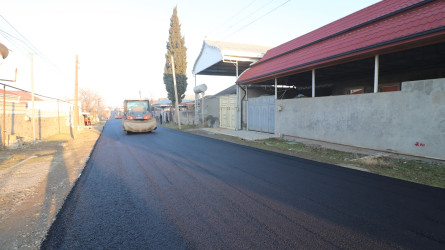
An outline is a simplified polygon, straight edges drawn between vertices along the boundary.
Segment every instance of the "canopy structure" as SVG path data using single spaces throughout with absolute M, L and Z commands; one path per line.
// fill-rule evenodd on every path
M 193 75 L 205 75 L 228 76 L 236 76 L 248 68 L 253 63 L 259 61 L 265 53 L 271 47 L 265 46 L 218 41 L 214 41 L 204 40 L 202 48 L 200 53 L 194 64 L 193 71 Z

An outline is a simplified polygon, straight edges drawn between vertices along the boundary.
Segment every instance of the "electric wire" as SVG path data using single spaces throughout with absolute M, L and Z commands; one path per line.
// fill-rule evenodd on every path
M 10 34 L 0 29 L 0 35 L 2 36 L 16 48 L 20 50 L 23 54 L 26 54 L 27 48 L 23 45 L 25 44 L 19 43 L 17 42 L 17 38 L 16 38 Z
M 43 95 L 36 93 L 34 93 L 35 96 L 39 96 L 45 98 L 51 99 L 63 102 L 71 104 L 74 104 L 68 101 L 56 98 Z M 9 88 L 15 89 L 21 91 L 31 94 L 33 93 L 30 91 L 19 88 L 3 83 L 0 82 L 0 85 L 3 85 Z M 2 93 L 5 94 L 7 93 Z M 2 81 L 1 79 L 0 81 Z
M 28 53 L 33 53 L 38 56 L 42 58 L 45 62 L 63 73 L 65 73 L 47 57 L 23 35 L 4 17 L 0 14 L 1 19 L 0 20 L 4 20 L 2 21 L 7 24 L 7 28 L 12 29 L 16 35 L 15 36 L 5 31 L 1 32 L 4 35 L 1 35 L 10 42 L 16 47 L 18 47 L 18 46 L 17 42 L 12 42 L 11 39 L 13 39 L 19 42 L 24 45 L 27 49 Z M 9 35 L 10 39 L 5 38 L 5 34 Z M 26 54 L 26 52 L 20 51 L 25 54 Z
M 231 16 L 223 22 L 216 28 L 204 37 L 208 37 L 209 36 L 218 30 L 223 27 L 235 17 L 239 15 L 242 12 L 249 7 L 258 0 L 254 0 L 249 3 L 249 4 L 242 8 L 237 12 Z
M 240 31 L 249 26 L 257 21 L 273 12 L 286 4 L 292 0 L 287 0 L 287 1 L 278 6 L 266 13 L 254 20 L 240 28 L 239 29 L 224 37 L 222 40 L 224 40 Z
M 228 32 L 236 26 L 241 24 L 250 18 L 254 17 L 254 16 L 267 6 L 276 1 L 277 0 L 271 0 L 273 1 L 269 1 L 257 8 L 252 10 L 253 11 L 248 12 L 248 14 L 241 16 L 238 17 L 240 18 L 235 19 L 233 24 L 229 24 L 229 26 L 222 31 L 221 34 L 227 33 Z
M 0 14 L 0 16 L 8 26 L 12 28 L 18 36 L 19 36 L 23 39 L 15 38 L 18 40 L 22 42 L 27 45 L 30 49 L 31 50 L 37 55 L 42 56 L 41 54 L 42 54 L 29 40 L 25 37 L 8 21 Z M 23 41 L 24 40 L 26 41 Z

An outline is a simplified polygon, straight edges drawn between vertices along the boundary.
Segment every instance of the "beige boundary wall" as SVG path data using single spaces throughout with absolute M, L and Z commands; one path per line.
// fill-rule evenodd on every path
M 72 133 L 73 124 L 72 111 L 72 104 L 57 102 L 46 101 L 44 102 L 35 102 L 35 135 L 37 140 L 39 140 L 60 133 Z M 6 146 L 13 144 L 18 139 L 29 140 L 33 138 L 32 114 L 31 103 L 6 103 Z M 1 142 L 3 142 L 3 106 L 1 102 L 0 107 L 0 128 L 2 133 L 0 133 Z M 79 125 L 83 127 L 83 116 L 80 116 Z
M 435 79 L 418 81 L 402 82 L 402 91 L 379 93 L 309 98 L 276 100 L 275 133 L 280 136 L 300 137 L 357 146 L 382 150 L 388 150 L 403 153 L 445 159 L 445 79 Z M 280 105 L 283 111 L 278 111 Z

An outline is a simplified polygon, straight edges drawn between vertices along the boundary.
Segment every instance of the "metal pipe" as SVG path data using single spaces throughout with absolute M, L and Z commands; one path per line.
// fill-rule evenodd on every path
M 172 72 L 173 74 L 174 89 L 175 93 L 175 110 L 176 110 L 178 126 L 179 130 L 181 130 L 181 124 L 179 111 L 179 107 L 178 98 L 176 82 L 175 71 L 175 67 L 173 55 L 171 55 Z
M 275 87 L 274 85 L 275 89 L 275 100 L 277 100 L 277 78 L 275 78 Z
M 33 137 L 33 141 L 36 141 L 36 137 L 35 120 L 35 114 L 34 97 L 34 75 L 33 58 L 33 53 L 30 54 L 31 64 L 31 85 L 32 91 L 31 95 L 32 105 L 32 127 Z
M 6 93 L 6 89 L 5 91 L 6 85 L 2 85 L 4 86 L 3 93 L 3 125 L 2 129 L 3 135 L 3 150 L 5 150 L 6 142 L 6 107 L 5 109 L 6 103 L 5 99 Z
M 315 97 L 315 69 L 313 69 L 312 72 L 312 97 Z
M 374 81 L 374 93 L 377 93 L 378 91 L 379 72 L 379 55 L 376 55 L 375 58 L 375 64 Z
M 239 86 L 241 90 L 245 91 L 244 92 L 244 96 L 241 99 L 240 106 L 241 104 L 240 109 L 240 125 L 242 131 L 242 127 L 243 113 L 243 101 L 244 99 L 247 95 L 247 91 L 240 86 Z

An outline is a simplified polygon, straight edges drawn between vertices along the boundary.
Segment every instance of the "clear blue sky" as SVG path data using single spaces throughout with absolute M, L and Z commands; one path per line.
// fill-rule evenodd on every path
M 37 48 L 46 57 L 35 56 L 35 92 L 59 98 L 72 97 L 74 86 L 75 54 L 79 55 L 80 66 L 79 73 L 79 84 L 81 88 L 90 88 L 100 93 L 108 105 L 119 106 L 124 98 L 139 96 L 140 90 L 143 97 L 158 99 L 167 96 L 162 79 L 169 25 L 173 8 L 177 5 L 182 34 L 185 38 L 187 50 L 189 86 L 185 94 L 192 94 L 195 82 L 191 72 L 205 37 L 208 39 L 276 46 L 377 2 L 376 0 L 316 0 L 312 1 L 294 0 L 226 0 L 222 1 L 202 0 L 57 0 L 2 0 L 0 14 Z M 0 42 L 8 46 L 12 51 L 9 56 L 0 67 L 0 78 L 10 78 L 14 69 L 18 67 L 18 81 L 15 86 L 25 89 L 31 89 L 29 50 L 20 46 L 20 42 L 10 42 L 0 35 Z M 197 84 L 205 83 L 209 86 L 207 94 L 214 94 L 234 83 L 235 77 L 212 77 L 198 76 Z M 4 20 L 0 19 L 0 32 L 16 36 L 14 31 L 10 29 Z

